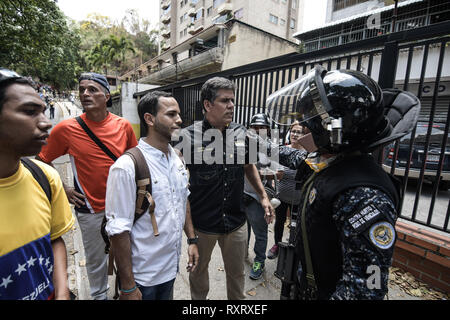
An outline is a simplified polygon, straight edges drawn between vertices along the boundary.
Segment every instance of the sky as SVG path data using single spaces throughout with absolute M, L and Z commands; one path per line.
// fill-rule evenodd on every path
M 63 12 L 69 17 L 77 21 L 85 19 L 89 13 L 95 12 L 105 16 L 109 16 L 112 20 L 116 20 L 120 21 L 125 14 L 126 9 L 137 9 L 138 13 L 140 17 L 149 20 L 152 26 L 156 27 L 159 19 L 159 0 L 58 0 L 58 5 Z M 305 13 L 304 17 L 303 30 L 309 30 L 324 24 L 325 20 L 327 0 L 305 0 Z
M 127 9 L 137 9 L 140 18 L 144 18 L 150 21 L 151 25 L 156 27 L 159 19 L 159 0 L 59 0 L 56 2 L 65 15 L 77 21 L 86 19 L 87 15 L 95 12 L 109 17 L 113 20 L 121 21 L 124 16 Z

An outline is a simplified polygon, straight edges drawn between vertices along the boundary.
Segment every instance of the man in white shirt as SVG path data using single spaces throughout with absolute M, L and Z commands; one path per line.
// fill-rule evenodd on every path
M 120 279 L 120 299 L 169 300 L 173 298 L 173 286 L 178 269 L 181 252 L 182 231 L 183 227 L 189 242 L 188 252 L 189 260 L 187 268 L 189 272 L 195 269 L 199 258 L 195 235 L 190 212 L 188 182 L 188 174 L 182 161 L 169 143 L 173 133 L 178 131 L 182 122 L 177 101 L 169 93 L 156 91 L 144 96 L 138 105 L 140 119 L 147 129 L 146 138 L 141 138 L 137 146 L 143 154 L 149 168 L 152 182 L 152 196 L 155 202 L 155 215 L 159 233 L 158 237 L 154 235 L 150 215 L 146 214 L 134 223 L 136 196 L 135 169 L 133 160 L 127 155 L 123 155 L 111 166 L 107 182 L 106 203 L 106 216 L 108 220 L 106 230 L 110 236 Z

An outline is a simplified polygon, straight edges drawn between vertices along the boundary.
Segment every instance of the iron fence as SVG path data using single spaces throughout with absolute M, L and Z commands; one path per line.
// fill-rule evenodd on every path
M 420 98 L 422 103 L 421 119 L 426 125 L 426 135 L 420 137 L 423 142 L 418 156 L 413 150 L 418 146 L 415 142 L 416 128 L 410 136 L 406 161 L 399 159 L 399 151 L 405 147 L 402 141 L 396 141 L 394 145 L 388 146 L 376 153 L 385 170 L 400 176 L 403 180 L 403 191 L 410 196 L 404 198 L 400 217 L 429 227 L 449 233 L 450 201 L 449 181 L 444 179 L 450 179 L 450 141 L 449 137 L 450 81 L 450 38 L 445 30 L 450 30 L 450 21 L 406 31 L 399 32 L 303 54 L 293 53 L 197 78 L 179 82 L 157 89 L 171 91 L 182 109 L 183 126 L 187 126 L 203 118 L 200 102 L 200 86 L 208 79 L 214 76 L 222 76 L 230 78 L 236 84 L 235 110 L 234 121 L 247 126 L 250 119 L 255 113 L 266 112 L 266 97 L 311 70 L 317 63 L 330 70 L 345 68 L 362 71 L 376 80 L 382 88 L 397 87 L 404 90 L 410 91 Z M 438 123 L 443 133 L 437 148 L 433 130 Z M 280 127 L 280 133 L 284 141 L 286 127 Z M 431 162 L 430 150 L 439 151 Z M 410 166 L 422 157 L 419 167 Z M 413 185 L 412 170 L 418 174 Z M 135 94 L 136 98 L 145 94 L 149 90 Z M 447 89 L 442 90 L 443 83 Z M 430 189 L 428 181 L 432 183 Z

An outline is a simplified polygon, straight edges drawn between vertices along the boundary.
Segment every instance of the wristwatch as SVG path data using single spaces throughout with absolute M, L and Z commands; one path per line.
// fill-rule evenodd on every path
M 199 243 L 198 242 L 198 237 L 197 235 L 193 238 L 188 238 L 187 241 L 188 245 L 195 244 Z

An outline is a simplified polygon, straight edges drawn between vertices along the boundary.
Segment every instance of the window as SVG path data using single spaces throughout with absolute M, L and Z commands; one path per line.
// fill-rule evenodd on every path
M 283 26 L 287 23 L 286 22 L 284 19 L 280 19 L 280 25 Z
M 208 8 L 207 11 L 207 16 L 209 17 L 211 15 L 213 7 L 212 9 L 212 6 Z
M 196 13 L 195 20 L 198 20 L 204 16 L 204 9 L 199 9 Z
M 292 9 L 296 9 L 297 5 L 297 1 L 295 0 L 293 0 L 292 3 Z
M 291 18 L 290 23 L 290 27 L 291 29 L 295 29 L 296 22 L 295 19 Z
M 191 0 L 191 3 L 195 5 L 196 4 L 197 4 L 199 0 Z
M 184 0 L 181 0 L 180 5 L 181 9 L 184 5 Z
M 227 20 L 227 15 L 222 15 L 220 16 L 214 20 L 213 19 L 213 24 L 225 23 Z
M 223 3 L 226 1 L 224 0 L 213 0 L 213 8 L 217 8 L 218 7 Z
M 240 9 L 234 12 L 234 17 L 237 19 L 242 19 L 243 17 L 243 8 Z
M 184 17 L 182 16 L 180 16 L 180 24 L 184 21 Z
M 183 36 L 183 31 L 184 30 L 180 31 L 180 40 Z
M 333 11 L 336 11 L 342 9 L 362 3 L 369 1 L 370 0 L 333 0 Z
M 269 14 L 269 20 L 271 23 L 278 24 L 278 17 L 272 14 Z
M 286 5 L 287 4 L 287 0 L 281 0 L 282 4 Z

